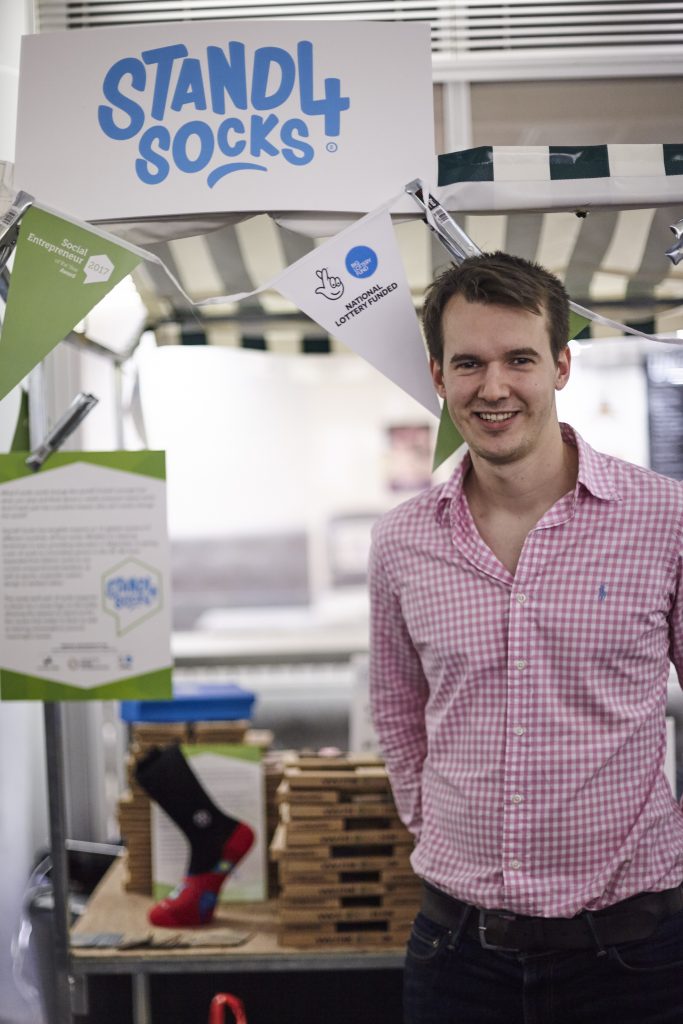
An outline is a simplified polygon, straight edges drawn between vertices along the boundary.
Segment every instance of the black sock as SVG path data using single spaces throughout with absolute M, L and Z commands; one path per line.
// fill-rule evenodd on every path
M 200 874 L 212 870 L 220 858 L 223 845 L 240 823 L 217 808 L 203 788 L 177 745 L 172 745 L 162 749 L 154 747 L 136 766 L 135 777 L 141 786 L 185 834 L 191 847 L 191 854 L 188 875 Z

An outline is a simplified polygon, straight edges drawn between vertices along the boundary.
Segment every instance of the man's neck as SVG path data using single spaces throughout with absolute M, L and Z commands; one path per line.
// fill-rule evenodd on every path
M 510 464 L 496 465 L 471 452 L 472 468 L 465 479 L 465 490 L 469 500 L 475 502 L 482 509 L 505 511 L 524 517 L 538 513 L 538 518 L 561 497 L 575 487 L 578 470 L 578 452 L 575 445 L 564 443 L 558 423 L 557 431 L 548 445 L 524 458 Z

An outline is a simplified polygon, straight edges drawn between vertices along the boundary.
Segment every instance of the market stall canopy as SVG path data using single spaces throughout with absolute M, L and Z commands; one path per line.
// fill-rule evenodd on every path
M 501 249 L 540 262 L 562 278 L 573 300 L 606 316 L 653 333 L 669 333 L 683 327 L 683 268 L 665 255 L 677 239 L 671 234 L 683 211 L 683 144 L 640 146 L 483 147 L 439 157 L 439 197 L 471 239 L 483 250 Z M 146 233 L 186 235 L 147 243 L 182 285 L 192 302 L 183 297 L 161 268 L 147 263 L 136 272 L 136 281 L 160 341 L 237 345 L 291 352 L 324 352 L 337 345 L 282 297 L 266 291 L 239 303 L 197 309 L 192 303 L 211 295 L 249 292 L 263 284 L 351 222 L 347 214 L 277 213 L 244 219 L 235 218 L 219 227 L 199 233 L 189 223 L 136 225 L 134 239 L 143 241 Z M 448 256 L 436 238 L 426 230 L 417 210 L 413 216 L 395 216 L 396 233 L 416 307 L 433 276 L 448 263 Z

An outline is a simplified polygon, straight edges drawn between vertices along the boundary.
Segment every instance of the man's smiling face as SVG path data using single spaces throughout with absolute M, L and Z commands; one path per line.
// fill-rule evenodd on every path
M 437 391 L 446 401 L 451 418 L 474 455 L 493 464 L 503 465 L 515 462 L 536 451 L 541 451 L 557 430 L 555 391 L 563 388 L 569 377 L 570 357 L 568 348 L 563 349 L 556 364 L 552 356 L 545 314 L 540 315 L 515 307 L 470 302 L 457 294 L 446 303 L 442 318 L 443 366 L 432 361 L 432 374 Z

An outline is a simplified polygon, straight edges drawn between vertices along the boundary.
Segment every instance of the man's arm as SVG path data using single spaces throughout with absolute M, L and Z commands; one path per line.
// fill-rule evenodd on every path
M 676 591 L 669 616 L 669 657 L 675 668 L 678 676 L 679 685 L 683 688 L 683 551 L 679 554 L 676 569 Z M 683 798 L 680 803 L 683 807 Z
M 370 557 L 369 582 L 371 617 L 370 640 L 370 693 L 372 716 L 386 763 L 397 808 L 402 820 L 417 839 L 421 826 L 421 791 L 422 769 L 427 751 L 425 716 L 428 687 L 418 655 L 408 634 L 398 598 L 384 565 L 379 540 L 374 535 Z

